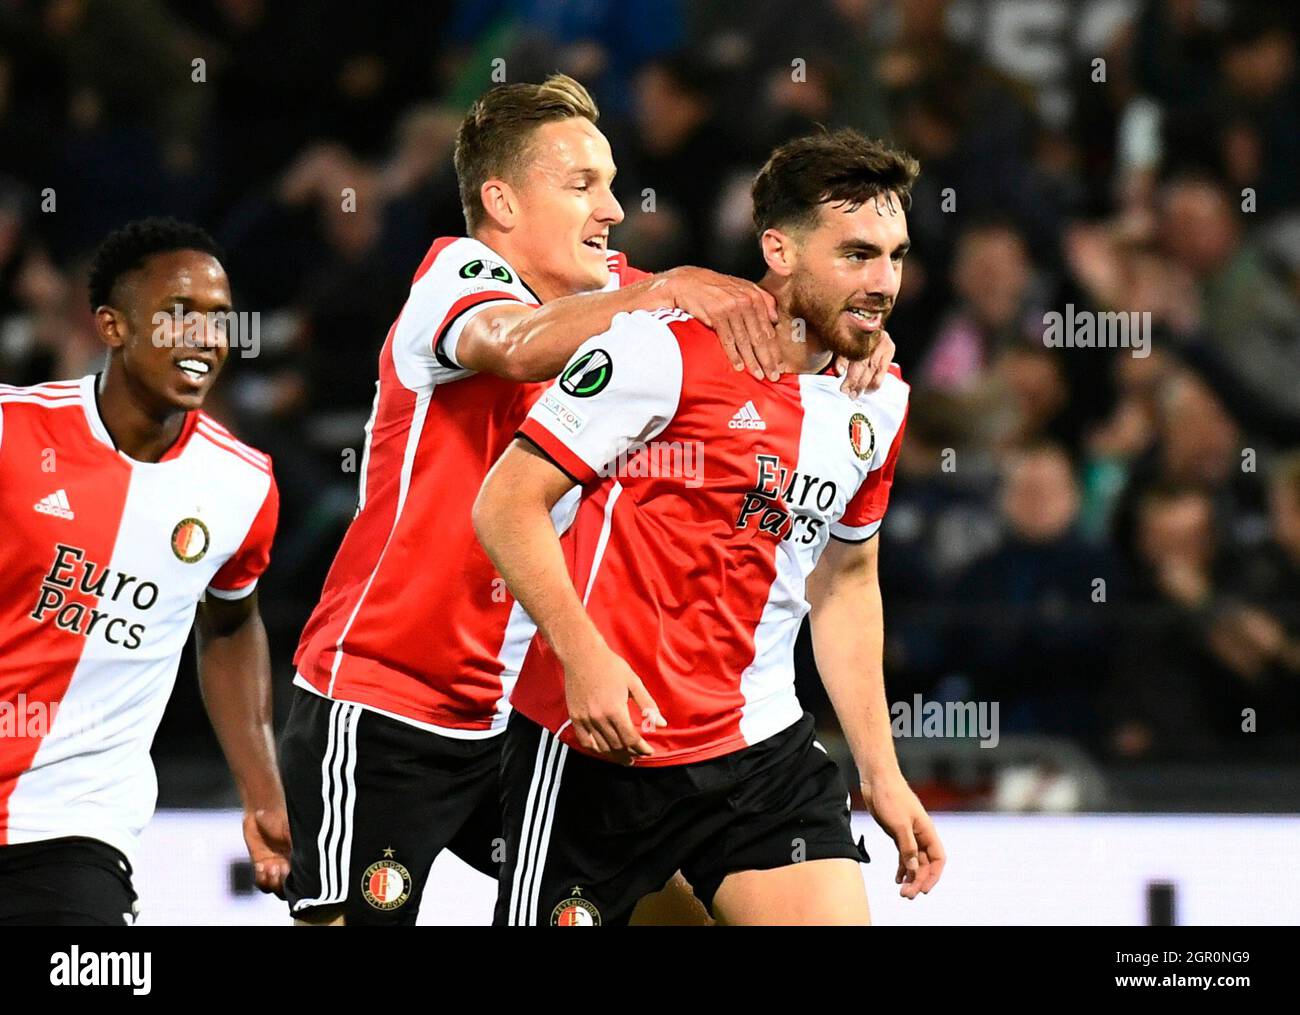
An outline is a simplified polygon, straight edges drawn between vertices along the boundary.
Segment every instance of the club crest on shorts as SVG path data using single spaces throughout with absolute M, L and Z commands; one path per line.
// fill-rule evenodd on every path
M 568 367 L 559 378 L 559 383 L 562 390 L 574 397 L 590 397 L 596 395 L 607 386 L 612 376 L 612 361 L 610 355 L 602 349 L 594 349 L 581 356 Z
M 186 563 L 195 563 L 206 554 L 210 544 L 210 534 L 205 524 L 197 517 L 188 517 L 177 523 L 171 534 L 171 548 L 178 559 Z
M 550 926 L 601 926 L 601 917 L 596 906 L 581 896 L 581 887 L 575 886 L 570 897 L 564 900 L 553 909 L 550 920 Z
M 365 871 L 361 880 L 362 895 L 370 905 L 380 910 L 389 911 L 396 909 L 403 905 L 409 897 L 412 880 L 408 870 L 404 866 L 392 859 L 394 851 L 390 848 L 384 850 L 385 858 L 370 865 Z
M 862 413 L 858 412 L 852 415 L 849 421 L 849 437 L 852 448 L 856 456 L 861 460 L 867 460 L 871 458 L 874 452 L 875 442 L 875 435 L 873 426 L 867 416 Z

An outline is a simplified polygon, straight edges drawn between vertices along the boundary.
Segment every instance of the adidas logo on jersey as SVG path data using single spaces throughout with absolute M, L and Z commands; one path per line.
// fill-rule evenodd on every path
M 43 498 L 34 505 L 34 509 L 38 512 L 48 514 L 68 520 L 72 520 L 75 516 L 70 506 L 65 490 L 60 488 L 59 490 Z
M 749 400 L 738 410 L 728 423 L 728 427 L 732 429 L 766 430 L 766 423 L 759 414 L 752 400 Z

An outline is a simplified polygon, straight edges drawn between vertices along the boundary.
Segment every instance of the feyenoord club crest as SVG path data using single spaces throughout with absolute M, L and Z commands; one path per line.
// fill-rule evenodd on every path
M 561 902 L 553 909 L 550 920 L 551 926 L 601 926 L 601 918 L 598 910 L 592 903 L 580 897 L 581 887 L 574 886 L 571 897 Z
M 601 349 L 594 349 L 582 355 L 565 370 L 559 380 L 562 390 L 575 397 L 591 397 L 603 390 L 608 384 L 612 376 L 612 360 L 608 353 Z
M 390 849 L 384 849 L 385 859 L 378 861 L 367 868 L 361 880 L 361 885 L 364 898 L 369 904 L 378 909 L 388 911 L 398 908 L 406 902 L 409 896 L 411 884 L 411 878 L 408 870 L 391 858 L 394 851 Z
M 176 557 L 184 563 L 195 563 L 206 554 L 210 544 L 210 534 L 205 524 L 198 518 L 190 517 L 182 520 L 174 528 L 171 537 L 171 547 Z
M 856 456 L 861 460 L 869 460 L 874 453 L 875 439 L 874 429 L 868 417 L 861 413 L 854 413 L 849 422 L 849 437 L 852 448 Z

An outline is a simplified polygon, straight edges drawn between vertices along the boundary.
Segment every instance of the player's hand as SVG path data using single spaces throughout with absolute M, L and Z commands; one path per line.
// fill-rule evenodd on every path
M 862 360 L 848 360 L 843 357 L 836 357 L 834 366 L 837 374 L 843 378 L 841 390 L 851 397 L 856 397 L 864 392 L 877 390 L 882 383 L 893 361 L 896 346 L 887 332 L 882 331 L 875 347 L 868 357 Z
M 748 369 L 757 379 L 779 380 L 780 375 L 780 357 L 775 328 L 778 318 L 775 301 L 770 293 L 751 282 L 698 267 L 686 266 L 664 273 L 675 306 L 689 313 L 717 332 L 725 352 L 736 370 Z
M 619 655 L 605 647 L 586 658 L 574 662 L 566 661 L 565 687 L 568 710 L 578 742 L 585 749 L 604 756 L 608 760 L 629 765 L 634 763 L 636 757 L 647 757 L 654 752 L 641 733 L 667 725 L 656 704 L 640 679 Z M 629 697 L 643 718 L 641 723 L 634 722 L 629 711 Z
M 946 863 L 946 855 L 931 819 L 900 773 L 862 784 L 861 789 L 868 808 L 879 825 L 894 841 L 900 857 L 895 882 L 901 885 L 900 896 L 913 900 L 919 894 L 926 894 L 937 884 Z
M 279 806 L 246 810 L 243 819 L 243 833 L 254 871 L 256 885 L 262 892 L 273 893 L 282 898 L 284 882 L 288 875 L 291 850 L 288 816 L 283 803 Z

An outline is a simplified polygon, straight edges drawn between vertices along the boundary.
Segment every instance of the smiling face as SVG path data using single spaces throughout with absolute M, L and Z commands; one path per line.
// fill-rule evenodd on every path
M 910 246 L 905 213 L 897 195 L 869 198 L 856 208 L 844 202 L 819 205 L 814 222 L 781 235 L 779 245 L 788 249 L 784 258 L 775 265 L 766 236 L 764 246 L 770 269 L 789 276 L 790 288 L 789 315 L 805 322 L 808 338 L 816 341 L 826 350 L 854 361 L 870 355 L 894 306 L 901 284 L 903 260 Z
M 178 250 L 150 255 L 141 267 L 122 275 L 113 288 L 113 304 L 99 307 L 95 314 L 99 334 L 120 366 L 137 398 L 152 412 L 159 415 L 199 409 L 229 353 L 224 318 L 232 309 L 229 281 L 220 263 L 209 254 L 193 250 Z
M 623 210 L 610 189 L 616 171 L 608 141 L 590 120 L 578 116 L 540 125 L 534 131 L 523 170 L 512 184 L 507 184 L 512 206 L 508 221 L 511 259 L 544 300 L 603 287 L 609 278 L 607 255 L 610 228 L 623 220 Z M 485 185 L 485 205 L 497 212 L 490 190 L 494 180 Z

